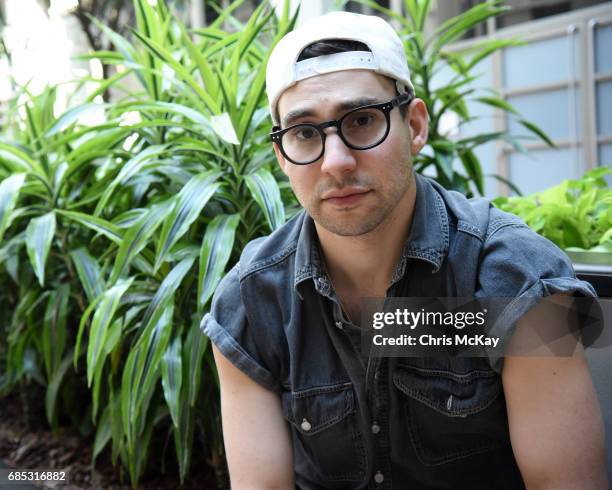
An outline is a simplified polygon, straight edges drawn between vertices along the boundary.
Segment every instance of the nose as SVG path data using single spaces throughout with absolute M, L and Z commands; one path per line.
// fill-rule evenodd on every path
M 356 166 L 356 160 L 351 149 L 347 147 L 340 137 L 335 129 L 330 128 L 326 130 L 325 149 L 322 158 L 321 171 L 329 174 L 341 183 L 344 179 L 343 174 L 353 171 Z

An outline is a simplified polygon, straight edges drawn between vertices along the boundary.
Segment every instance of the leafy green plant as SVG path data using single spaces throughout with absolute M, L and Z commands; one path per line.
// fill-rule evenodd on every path
M 267 137 L 270 127 L 264 94 L 265 64 L 270 45 L 291 29 L 295 21 L 286 4 L 279 18 L 264 2 L 244 25 L 230 15 L 241 2 L 234 2 L 211 26 L 191 33 L 169 12 L 163 1 L 134 0 L 137 25 L 130 40 L 93 19 L 118 50 L 90 54 L 105 63 L 123 66 L 116 76 L 102 81 L 86 102 L 55 118 L 53 111 L 56 92 L 52 87 L 36 97 L 26 93 L 8 139 L 0 140 L 0 284 L 15 284 L 0 290 L 1 333 L 7 341 L 0 356 L 0 385 L 4 393 L 33 380 L 46 389 L 45 411 L 52 426 L 69 419 L 76 428 L 94 427 L 94 461 L 103 450 L 110 450 L 113 461 L 126 469 L 135 486 L 149 463 L 160 460 L 160 451 L 150 453 L 151 442 L 165 435 L 172 437 L 181 480 L 188 475 L 195 437 L 204 459 L 221 475 L 223 467 L 216 372 L 207 340 L 198 328 L 216 285 L 248 241 L 277 227 L 295 210 L 289 188 L 277 171 Z M 121 89 L 125 95 L 116 103 L 98 104 L 91 102 L 109 87 Z M 101 122 L 88 126 L 83 116 L 96 114 Z M 121 85 L 126 76 L 136 80 L 136 90 Z M 229 32 L 219 28 L 225 23 L 235 27 Z
M 478 78 L 478 63 L 500 50 L 523 43 L 514 39 L 487 39 L 464 49 L 452 49 L 450 45 L 461 39 L 476 26 L 507 11 L 508 7 L 503 6 L 503 0 L 492 0 L 481 2 L 442 23 L 430 36 L 425 33 L 425 25 L 432 4 L 431 0 L 403 0 L 405 17 L 370 0 L 357 0 L 397 22 L 400 27 L 398 31 L 404 43 L 416 96 L 425 101 L 430 117 L 428 144 L 423 151 L 414 158 L 415 171 L 431 175 L 446 188 L 457 190 L 469 196 L 475 193 L 484 194 L 484 176 L 475 149 L 489 142 L 501 140 L 513 146 L 518 152 L 527 152 L 518 138 L 505 131 L 498 131 L 460 138 L 452 138 L 443 132 L 442 125 L 443 118 L 451 113 L 455 115 L 459 127 L 475 119 L 469 112 L 468 102 L 472 101 L 498 109 L 516 118 L 518 122 L 537 138 L 554 148 L 552 142 L 541 129 L 532 123 L 523 119 L 517 111 L 499 95 L 489 90 L 476 89 L 472 83 Z M 441 71 L 449 68 L 453 71 L 450 80 L 442 85 L 436 79 Z M 514 189 L 513 183 L 498 175 L 491 175 Z
M 600 167 L 587 172 L 580 180 L 565 180 L 559 185 L 530 196 L 518 197 L 499 197 L 493 201 L 499 208 L 518 215 L 534 230 L 552 241 L 563 249 L 600 251 L 612 253 L 612 192 L 604 177 L 612 173 L 612 168 Z

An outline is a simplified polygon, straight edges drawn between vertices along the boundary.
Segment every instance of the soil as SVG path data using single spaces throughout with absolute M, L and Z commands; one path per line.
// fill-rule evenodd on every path
M 67 490 L 94 489 L 117 490 L 131 490 L 127 474 L 121 481 L 118 467 L 113 467 L 106 451 L 97 459 L 95 469 L 90 467 L 93 444 L 93 440 L 84 440 L 77 432 L 63 428 L 53 432 L 49 431 L 44 415 L 33 422 L 27 415 L 19 398 L 13 395 L 0 399 L 0 460 L 10 467 L 17 469 L 54 469 L 66 471 L 68 483 L 38 483 L 28 488 L 59 488 Z M 190 477 L 181 487 L 178 474 L 145 474 L 138 486 L 139 489 L 162 490 L 216 490 L 216 484 L 213 476 L 207 465 L 194 460 Z

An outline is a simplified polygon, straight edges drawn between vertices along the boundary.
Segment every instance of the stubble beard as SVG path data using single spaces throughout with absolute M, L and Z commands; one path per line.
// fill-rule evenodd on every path
M 315 222 L 331 233 L 341 236 L 359 236 L 367 234 L 379 227 L 394 210 L 409 189 L 413 179 L 413 170 L 411 158 L 406 161 L 390 176 L 391 184 L 387 189 L 381 189 L 373 180 L 368 178 L 350 177 L 339 186 L 333 186 L 332 189 L 336 189 L 351 186 L 362 186 L 372 189 L 365 199 L 370 199 L 374 197 L 378 201 L 373 205 L 365 206 L 361 205 L 354 209 L 345 210 L 331 209 L 324 211 L 324 207 L 332 208 L 330 204 L 323 201 L 318 197 L 330 190 L 330 186 L 322 184 L 309 204 L 304 206 Z

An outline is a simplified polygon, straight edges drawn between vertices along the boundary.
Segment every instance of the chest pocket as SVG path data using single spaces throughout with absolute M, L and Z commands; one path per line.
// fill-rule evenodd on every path
M 423 464 L 432 466 L 453 462 L 470 456 L 506 446 L 509 442 L 507 415 L 500 377 L 491 369 L 476 369 L 460 372 L 434 368 L 399 364 L 393 372 L 393 385 L 399 390 L 405 416 L 405 421 L 415 452 Z
M 359 482 L 365 477 L 366 457 L 364 441 L 357 422 L 354 391 L 350 382 L 336 385 L 312 388 L 300 391 L 283 393 L 281 398 L 283 414 L 286 420 L 291 424 L 296 472 L 309 476 L 313 471 L 324 479 L 320 482 L 328 487 L 332 482 Z

